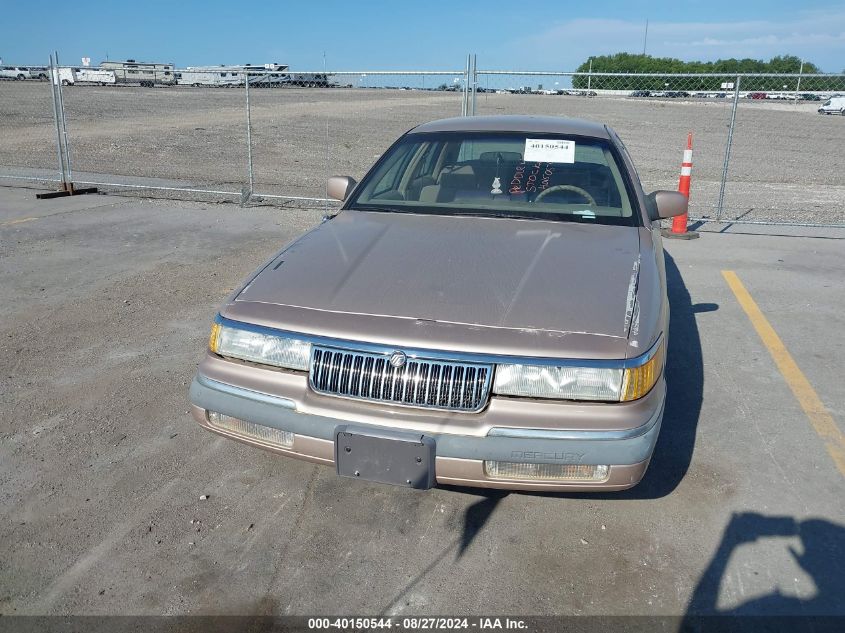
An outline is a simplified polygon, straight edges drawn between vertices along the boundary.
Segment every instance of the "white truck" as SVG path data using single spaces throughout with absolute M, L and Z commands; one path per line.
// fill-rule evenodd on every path
M 822 114 L 838 114 L 845 115 L 845 97 L 841 96 L 835 96 L 837 97 L 832 97 L 826 101 L 818 108 L 818 112 Z
M 29 79 L 31 76 L 28 69 L 22 67 L 8 66 L 2 66 L 0 69 L 0 79 L 20 80 Z

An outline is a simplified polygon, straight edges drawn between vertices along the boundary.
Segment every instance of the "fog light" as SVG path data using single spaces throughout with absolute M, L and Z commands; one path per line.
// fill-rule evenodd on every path
M 294 439 L 294 433 L 246 421 L 217 412 L 207 410 L 207 418 L 212 427 L 218 428 L 238 435 L 245 438 L 284 448 L 292 448 Z
M 527 480 L 582 481 L 599 482 L 608 479 L 609 465 L 554 464 L 516 463 L 512 462 L 490 461 L 484 460 L 484 470 L 487 477 L 494 479 L 506 479 Z

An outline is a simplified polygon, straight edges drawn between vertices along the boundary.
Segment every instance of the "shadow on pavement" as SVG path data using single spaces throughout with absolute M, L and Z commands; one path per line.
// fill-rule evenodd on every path
M 464 514 L 463 526 L 461 542 L 456 558 L 460 558 L 465 552 L 476 536 L 485 525 L 495 509 L 502 499 L 510 493 L 508 491 L 496 490 L 491 490 L 482 492 L 482 499 L 467 507 Z
M 667 384 L 667 396 L 662 427 L 651 462 L 643 480 L 636 487 L 618 494 L 627 498 L 659 498 L 670 494 L 680 483 L 688 471 L 692 458 L 702 403 L 704 378 L 702 346 L 696 319 L 696 314 L 718 310 L 718 305 L 711 303 L 694 304 L 674 259 L 665 252 L 667 290 L 670 306 L 670 320 L 666 374 Z
M 697 616 L 765 616 L 769 617 L 788 616 L 845 616 L 845 527 L 823 519 L 813 518 L 799 521 L 789 516 L 767 516 L 755 513 L 733 514 L 723 534 L 719 547 L 700 579 L 692 595 L 687 611 L 687 622 L 694 622 Z M 731 556 L 740 546 L 752 544 L 760 540 L 774 537 L 799 538 L 801 546 L 800 551 L 790 545 L 786 545 L 793 559 L 813 581 L 816 587 L 815 595 L 806 598 L 785 594 L 776 589 L 770 593 L 750 599 L 732 608 L 721 610 L 717 607 L 720 588 L 725 578 Z M 788 574 L 784 584 L 793 583 L 792 574 Z M 764 570 L 768 560 L 763 559 L 758 562 Z

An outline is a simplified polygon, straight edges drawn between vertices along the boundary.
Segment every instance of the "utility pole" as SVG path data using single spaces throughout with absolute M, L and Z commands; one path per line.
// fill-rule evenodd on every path
M 644 37 L 643 52 L 643 56 L 647 55 L 646 54 L 647 44 L 648 28 L 649 22 L 647 18 L 646 20 Z
M 592 63 L 592 56 L 589 60 L 588 81 L 588 89 L 589 91 L 591 87 L 591 83 Z

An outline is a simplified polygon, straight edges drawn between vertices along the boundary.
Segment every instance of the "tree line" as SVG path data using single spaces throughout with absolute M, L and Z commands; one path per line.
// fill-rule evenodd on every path
M 799 57 L 791 55 L 776 56 L 767 61 L 752 59 L 721 59 L 714 61 L 684 61 L 673 58 L 654 57 L 640 54 L 618 53 L 613 55 L 596 56 L 580 65 L 576 70 L 580 73 L 601 73 L 605 72 L 622 73 L 656 73 L 668 75 L 683 73 L 716 73 L 724 76 L 718 77 L 623 77 L 579 76 L 573 77 L 573 88 L 580 88 L 628 90 L 678 90 L 713 91 L 724 90 L 720 84 L 735 81 L 735 75 L 741 73 L 765 73 L 794 74 L 791 78 L 743 77 L 741 84 L 742 90 L 774 91 L 779 90 L 836 90 L 845 91 L 845 81 L 842 77 L 802 78 L 799 88 L 798 83 L 799 70 L 804 74 L 821 73 L 820 69 L 812 62 L 802 61 Z

